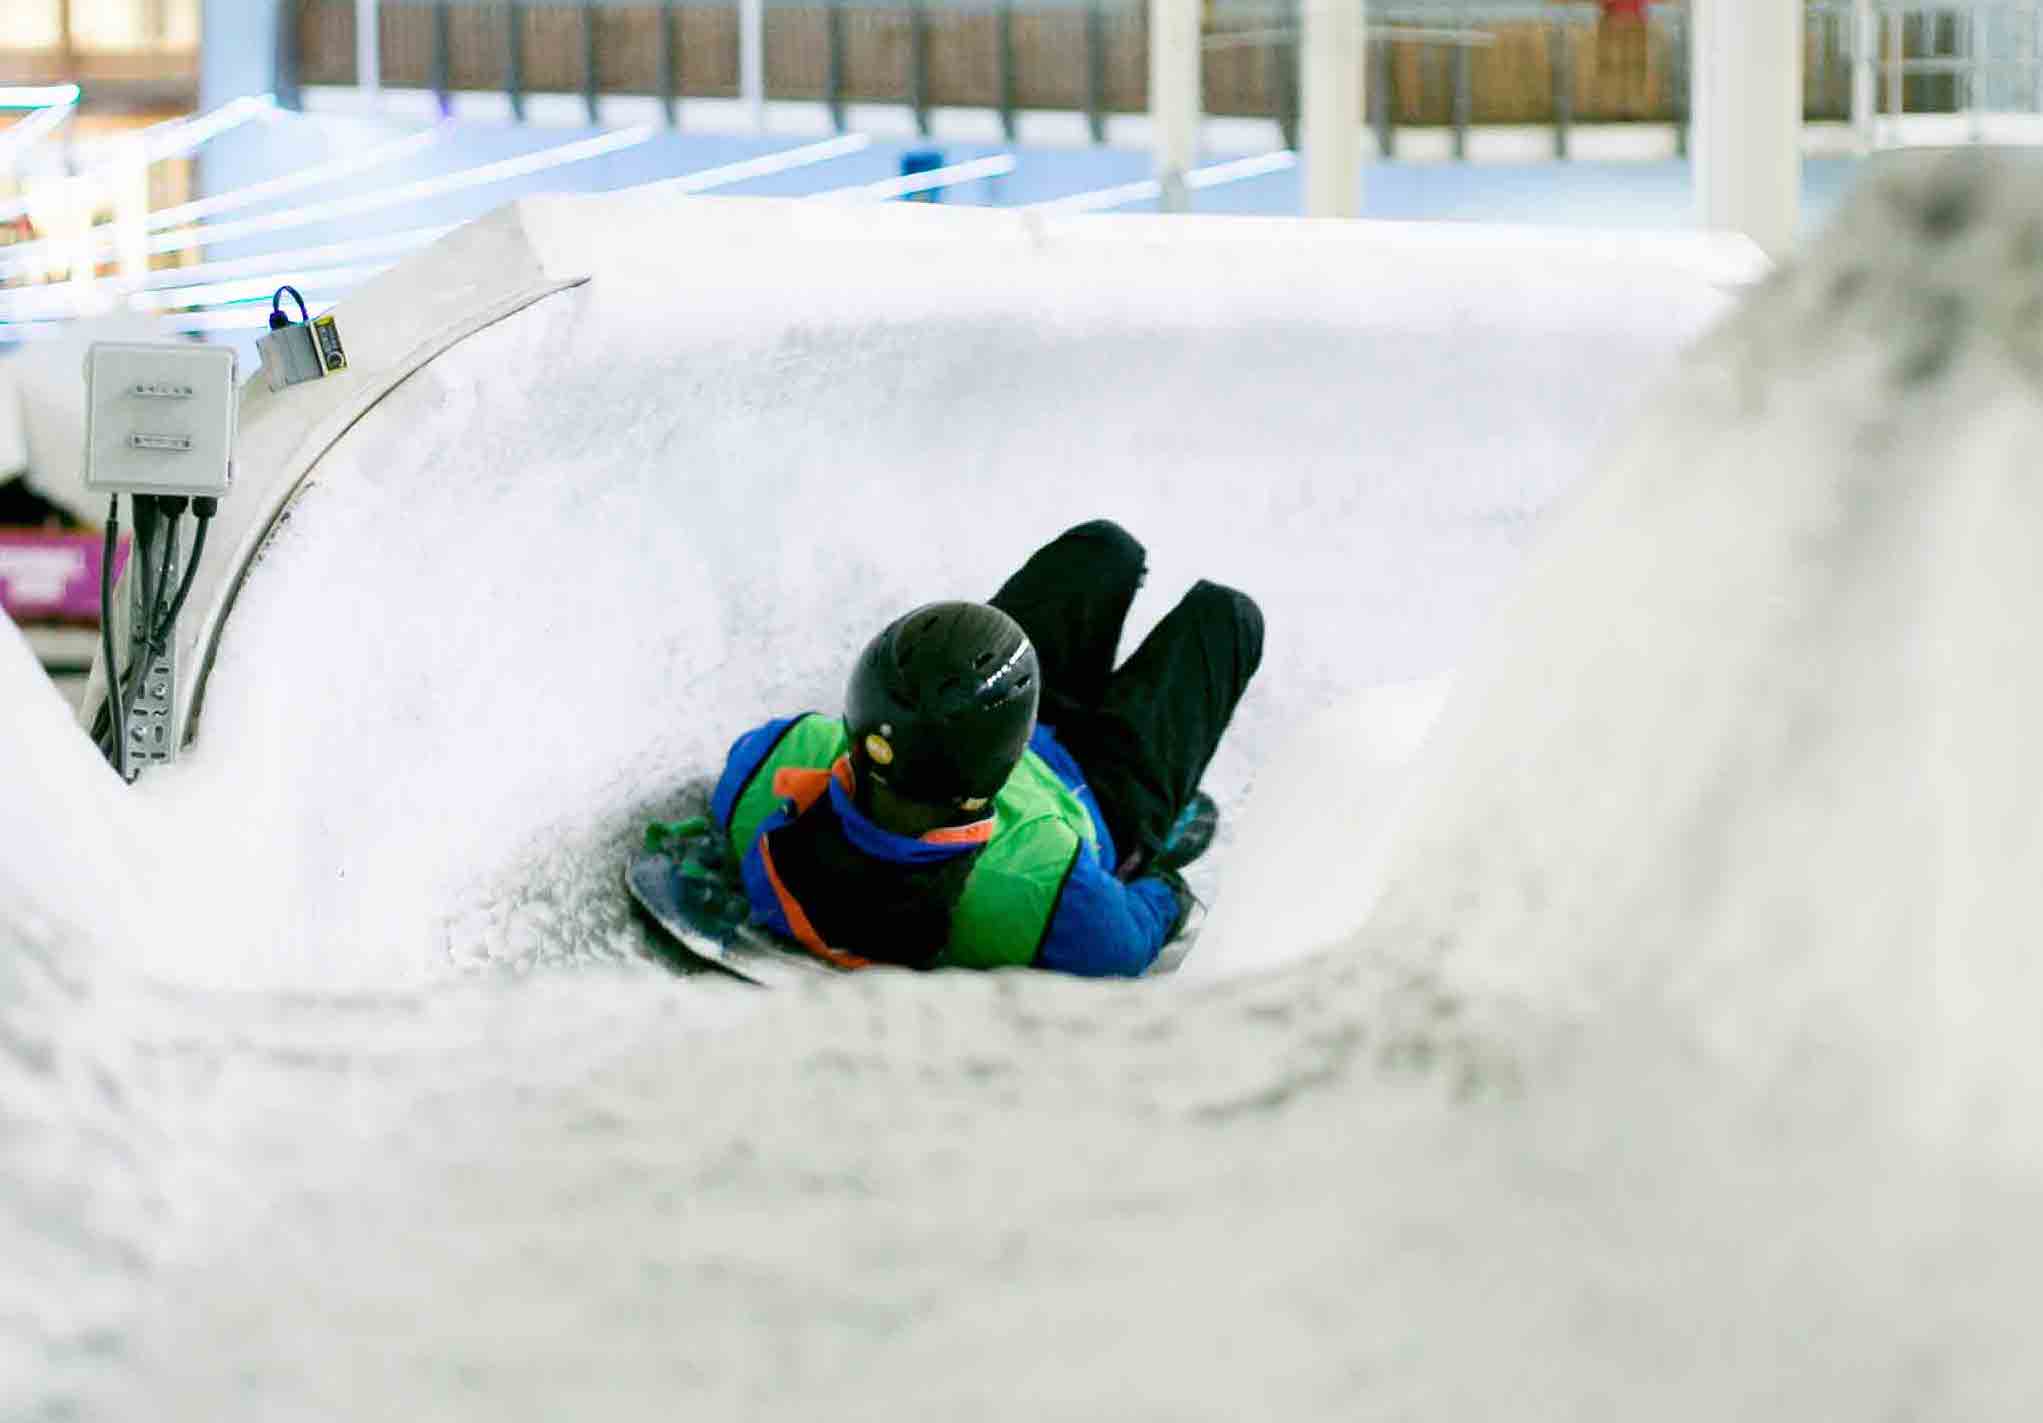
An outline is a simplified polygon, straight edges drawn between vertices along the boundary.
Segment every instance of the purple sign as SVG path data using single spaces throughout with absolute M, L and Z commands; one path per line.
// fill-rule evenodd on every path
M 17 624 L 37 622 L 97 622 L 99 618 L 99 583 L 104 537 L 102 532 L 0 528 L 0 608 Z M 125 564 L 129 542 L 124 534 L 116 553 L 116 576 Z

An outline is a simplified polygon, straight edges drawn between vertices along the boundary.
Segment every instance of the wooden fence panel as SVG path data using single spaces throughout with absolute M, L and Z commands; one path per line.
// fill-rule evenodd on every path
M 775 99 L 822 100 L 827 97 L 829 52 L 828 11 L 821 9 L 777 9 L 770 10 L 765 60 L 765 80 L 768 93 Z
M 355 56 L 356 25 L 354 6 L 341 0 L 301 0 L 295 30 L 298 48 L 298 80 L 303 85 L 351 85 L 357 82 Z
M 605 7 L 598 11 L 597 36 L 602 86 L 605 92 L 640 95 L 658 94 L 660 81 L 660 49 L 663 34 L 659 11 L 655 8 L 633 9 Z
M 695 97 L 736 97 L 739 91 L 739 27 L 736 6 L 722 9 L 689 6 L 678 10 L 680 59 L 676 82 L 680 94 Z M 773 48 L 769 35 L 768 55 Z
M 1016 103 L 1019 108 L 1054 109 L 1083 111 L 1086 107 L 1085 15 L 1080 9 L 1028 13 L 1017 11 L 1013 23 L 1016 54 Z
M 911 46 L 909 17 L 906 8 L 847 7 L 844 12 L 844 38 L 845 48 L 844 87 L 847 101 L 903 102 L 909 94 Z
M 928 98 L 933 105 L 997 108 L 999 93 L 997 18 L 986 12 L 932 11 L 928 21 Z
M 502 89 L 505 84 L 507 61 L 506 25 L 502 13 L 494 9 L 464 6 L 451 9 L 449 15 L 449 84 L 455 90 Z
M 1148 108 L 1148 19 L 1146 5 L 1107 10 L 1102 27 L 1104 62 L 1104 108 L 1110 112 L 1139 113 Z
M 553 5 L 530 5 L 522 11 L 522 59 L 524 88 L 538 92 L 573 92 L 581 89 L 583 48 L 580 7 Z
M 1539 27 L 1517 26 L 1496 31 L 1494 44 L 1474 50 L 1470 63 L 1475 122 L 1505 124 L 1546 123 L 1552 114 L 1552 84 L 1547 36 Z
M 382 83 L 391 87 L 430 88 L 432 84 L 433 47 L 433 16 L 430 9 L 386 6 L 379 10 L 379 67 Z
M 1269 47 L 1257 34 L 1253 43 L 1228 43 L 1205 51 L 1202 66 L 1202 92 L 1206 112 L 1233 116 L 1274 114 L 1275 97 L 1271 90 Z M 1249 23 L 1208 28 L 1208 37 L 1225 41 L 1231 36 L 1270 29 L 1268 22 L 1259 18 Z

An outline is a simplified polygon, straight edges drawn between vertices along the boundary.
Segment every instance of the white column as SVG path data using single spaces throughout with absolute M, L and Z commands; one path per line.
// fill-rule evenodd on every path
M 739 81 L 740 95 L 754 130 L 764 131 L 765 126 L 765 25 L 764 0 L 740 0 L 740 30 Z
M 1304 163 L 1304 212 L 1310 217 L 1353 217 L 1359 214 L 1361 193 L 1365 0 L 1303 0 L 1303 34 L 1301 47 L 1301 141 Z
M 1792 247 L 1798 226 L 1800 201 L 1803 71 L 1803 7 L 1774 0 L 1694 0 L 1693 80 L 1694 112 L 1693 173 L 1699 220 L 1706 228 L 1744 232 L 1773 257 L 1782 256 Z
M 1876 146 L 1877 96 L 1877 73 L 1880 38 L 1872 0 L 1855 0 L 1853 18 L 1852 121 L 1860 153 L 1870 153 Z
M 380 47 L 379 0 L 355 0 L 356 21 L 358 89 L 373 102 L 380 97 Z
M 1149 89 L 1155 176 L 1162 189 L 1162 206 L 1165 211 L 1185 211 L 1190 205 L 1185 178 L 1195 162 L 1201 109 L 1201 0 L 1149 0 L 1150 42 Z

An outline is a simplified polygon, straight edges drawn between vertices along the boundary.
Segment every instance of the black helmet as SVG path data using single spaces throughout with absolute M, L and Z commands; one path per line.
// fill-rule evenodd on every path
M 1020 760 L 1034 727 L 1041 688 L 1037 654 L 1021 627 L 1004 612 L 982 603 L 946 602 L 921 607 L 894 621 L 865 648 L 852 671 L 845 699 L 845 722 L 858 770 L 909 800 L 933 806 L 963 806 L 994 797 Z

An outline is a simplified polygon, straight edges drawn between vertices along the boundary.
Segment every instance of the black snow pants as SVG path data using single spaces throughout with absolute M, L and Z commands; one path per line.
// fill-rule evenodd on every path
M 1115 662 L 1125 619 L 1146 570 L 1145 548 L 1118 524 L 1099 519 L 1069 530 L 1031 556 L 990 601 L 1017 621 L 1035 645 L 1043 677 L 1039 716 L 1082 766 L 1126 870 L 1143 864 L 1161 847 L 1181 810 L 1192 798 L 1262 657 L 1264 627 L 1260 609 L 1245 593 L 1202 580 L 1165 616 L 1118 671 Z

